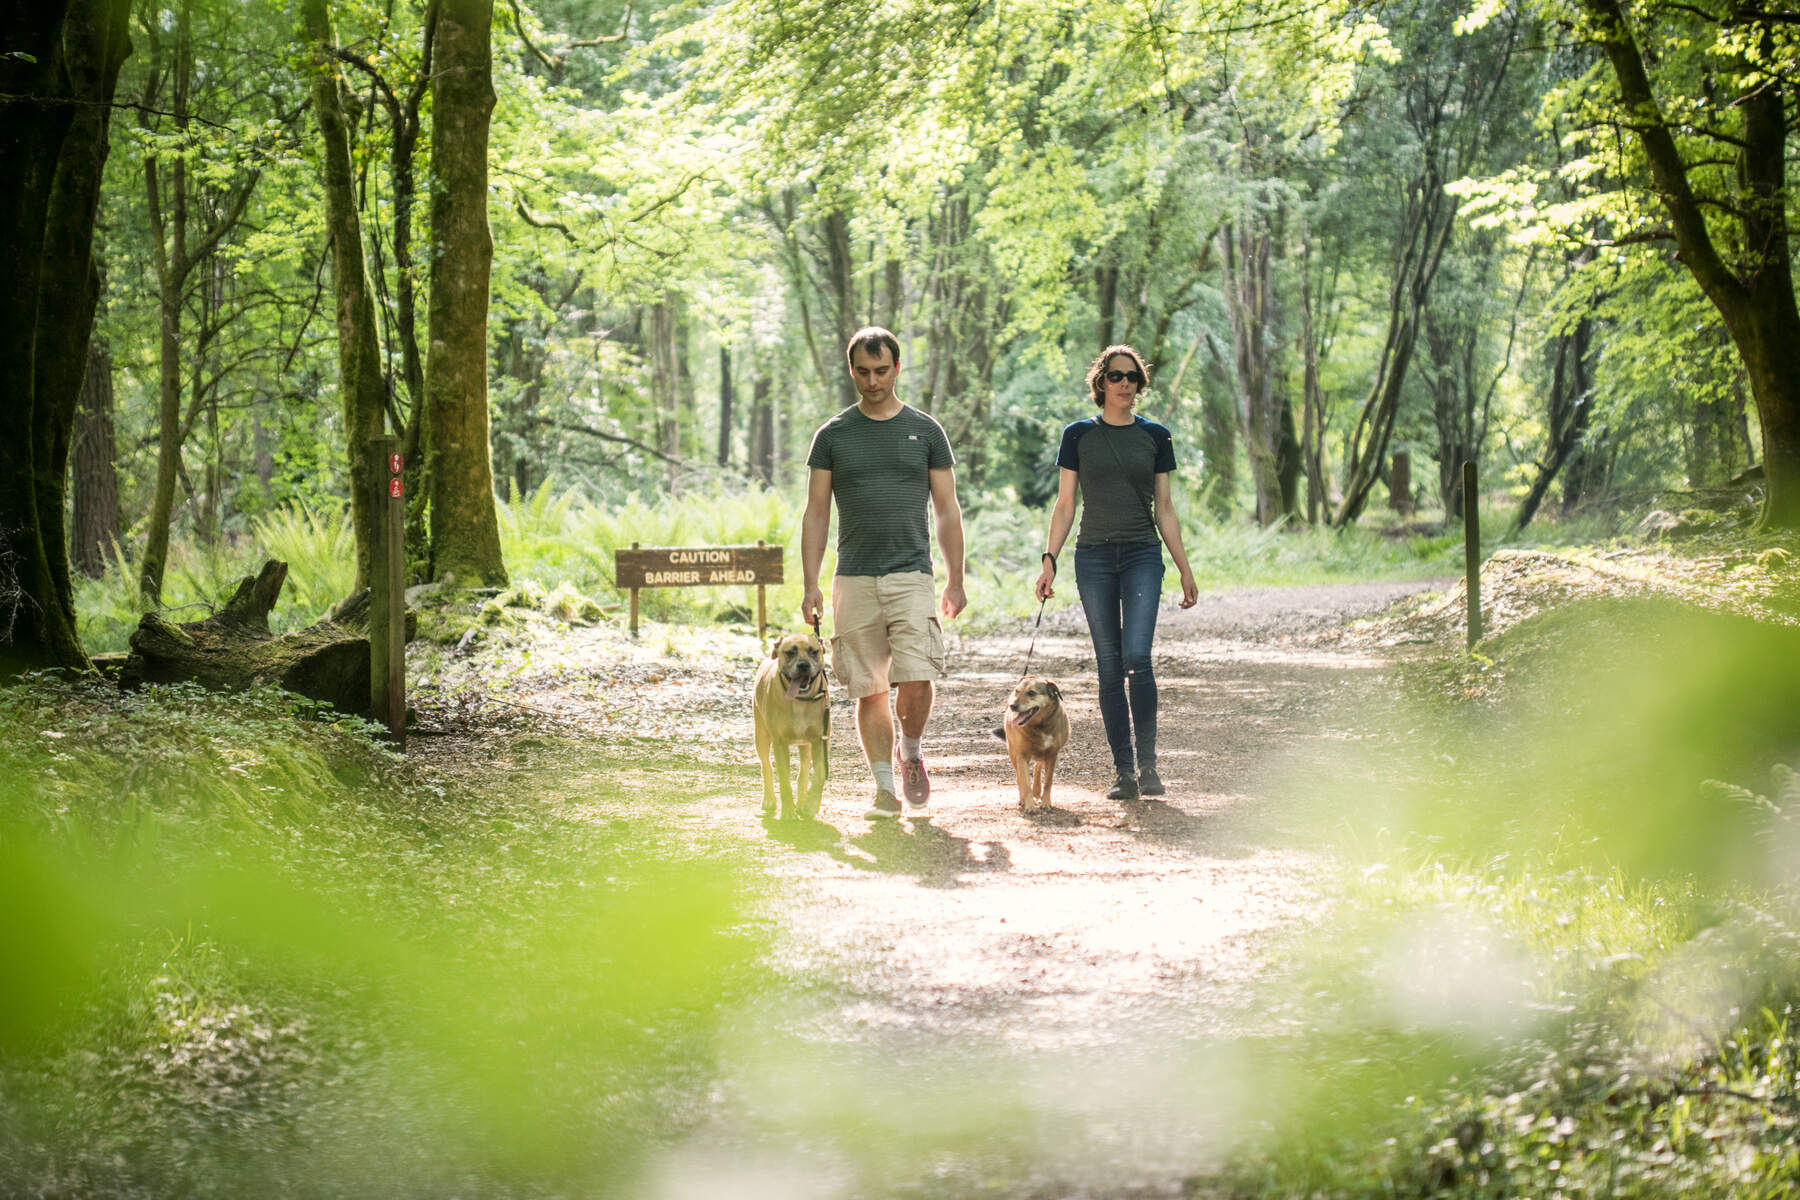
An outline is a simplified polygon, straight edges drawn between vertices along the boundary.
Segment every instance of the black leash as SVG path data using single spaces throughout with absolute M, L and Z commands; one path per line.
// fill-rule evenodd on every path
M 1046 597 L 1040 604 L 1040 609 L 1035 622 L 1031 641 L 1029 647 L 1024 669 L 1021 676 L 1021 681 L 1029 675 L 1029 668 L 1035 649 L 1035 642 L 1048 598 Z
M 823 778 L 830 780 L 830 758 L 829 753 L 830 731 L 830 713 L 828 705 L 825 712 L 825 743 L 826 749 L 823 766 Z M 821 627 L 821 616 L 816 612 L 810 622 L 816 638 L 823 642 Z M 821 698 L 826 694 L 825 689 L 821 687 Z

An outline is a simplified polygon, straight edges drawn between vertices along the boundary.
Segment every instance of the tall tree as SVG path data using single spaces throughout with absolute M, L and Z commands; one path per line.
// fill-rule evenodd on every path
M 1630 181 L 1631 188 L 1655 196 L 1667 222 L 1640 221 L 1621 232 L 1622 239 L 1673 241 L 1680 259 L 1721 315 L 1748 374 L 1762 431 L 1766 493 L 1760 523 L 1767 528 L 1800 529 L 1800 315 L 1793 278 L 1786 163 L 1795 111 L 1797 53 L 1791 7 L 1736 0 L 1711 5 L 1655 1 L 1626 8 L 1622 0 L 1579 0 L 1584 34 L 1601 50 L 1611 70 L 1618 101 L 1607 121 L 1630 136 L 1643 153 L 1643 167 Z M 1662 49 L 1650 60 L 1639 49 L 1645 39 Z
M 194 41 L 194 0 L 180 0 L 173 13 L 172 28 L 165 28 L 162 10 L 143 13 L 140 24 L 151 58 L 139 120 L 146 133 L 152 131 L 165 101 L 172 126 L 167 144 L 144 158 L 144 182 L 160 313 L 157 465 L 145 544 L 139 563 L 139 598 L 147 608 L 159 605 L 168 555 L 177 479 L 183 470 L 182 445 L 198 414 L 202 393 L 197 384 L 189 400 L 195 411 L 184 418 L 182 404 L 185 357 L 182 324 L 193 284 L 207 282 L 201 268 L 242 219 L 261 174 L 256 167 L 237 173 L 220 188 L 209 186 L 203 173 L 190 170 L 195 148 L 188 141 L 194 120 L 194 89 L 199 77 Z M 200 340 L 192 352 L 198 354 L 207 339 Z
M 83 668 L 88 664 L 77 634 L 63 520 L 69 446 L 99 289 L 92 251 L 100 180 L 107 151 L 110 109 L 119 69 L 130 50 L 127 34 L 128 0 L 8 0 L 0 5 L 0 262 L 9 282 L 0 292 L 0 393 L 9 398 L 0 412 L 0 678 L 33 668 Z
M 1500 17 L 1470 36 L 1445 28 L 1441 14 L 1426 6 L 1411 14 L 1407 52 L 1397 91 L 1411 161 L 1401 192 L 1390 267 L 1385 335 L 1363 404 L 1349 433 L 1342 498 L 1331 520 L 1338 526 L 1358 518 L 1383 472 L 1408 373 L 1434 283 L 1454 231 L 1459 200 L 1448 187 L 1477 166 L 1503 126 L 1494 116 L 1495 101 L 1507 84 L 1513 58 L 1522 40 L 1523 22 L 1517 9 L 1505 8 Z
M 432 244 L 425 391 L 432 578 L 469 586 L 505 585 L 507 578 L 500 545 L 489 441 L 487 323 L 493 245 L 487 209 L 489 129 L 495 98 L 492 80 L 492 0 L 441 0 L 435 37 L 431 145 L 435 182 L 431 207 Z
M 109 554 L 116 553 L 121 537 L 114 416 L 114 386 L 112 357 L 98 337 L 91 339 L 71 452 L 72 513 L 73 521 L 69 550 L 73 567 L 89 578 L 99 578 L 107 567 Z
M 365 262 L 363 232 L 355 194 L 350 122 L 346 118 L 333 26 L 325 0 L 303 0 L 304 31 L 312 51 L 312 98 L 323 147 L 322 166 L 327 224 L 332 247 L 340 387 L 356 558 L 355 591 L 369 586 L 374 539 L 373 492 L 377 476 L 370 460 L 369 440 L 384 433 L 388 396 L 376 326 L 374 293 Z

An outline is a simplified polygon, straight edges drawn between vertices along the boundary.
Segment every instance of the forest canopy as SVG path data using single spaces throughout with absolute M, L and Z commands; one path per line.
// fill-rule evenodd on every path
M 3 364 L 20 405 L 5 430 L 14 666 L 76 662 L 67 573 L 132 572 L 142 605 L 159 604 L 170 539 L 229 544 L 273 512 L 349 513 L 367 574 L 366 439 L 392 431 L 406 446 L 413 578 L 503 583 L 494 499 L 575 485 L 600 504 L 651 493 L 796 487 L 811 430 L 853 396 L 840 356 L 849 332 L 875 322 L 901 337 L 901 395 L 946 424 L 970 506 L 1045 504 L 1057 430 L 1085 413 L 1080 373 L 1101 345 L 1130 342 L 1153 364 L 1144 413 L 1175 431 L 1190 511 L 1218 520 L 1347 525 L 1377 509 L 1455 517 L 1466 460 L 1511 523 L 1735 483 L 1759 497 L 1765 525 L 1800 525 L 1800 337 L 1788 229 L 1800 14 L 1775 5 L 1564 0 L 1506 3 L 1097 2 L 476 0 L 59 0 L 6 22 L 9 259 L 26 265 Z

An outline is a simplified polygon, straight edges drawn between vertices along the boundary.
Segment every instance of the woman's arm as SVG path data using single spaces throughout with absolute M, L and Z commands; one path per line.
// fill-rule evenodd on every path
M 1034 588 L 1034 594 L 1042 601 L 1054 595 L 1053 582 L 1057 571 L 1051 560 L 1062 550 L 1073 523 L 1076 500 L 1078 473 L 1066 467 L 1060 469 L 1059 493 L 1052 509 L 1048 539 L 1046 549 L 1051 558 L 1041 560 L 1041 571 Z
M 1179 571 L 1182 593 L 1181 608 L 1192 608 L 1197 602 L 1197 586 L 1182 541 L 1178 517 L 1173 504 L 1170 472 L 1160 472 L 1155 475 L 1154 494 L 1157 527 Z

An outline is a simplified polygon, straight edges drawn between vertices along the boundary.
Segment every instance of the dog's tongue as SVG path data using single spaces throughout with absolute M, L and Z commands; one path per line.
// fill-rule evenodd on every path
M 790 701 L 797 698 L 801 690 L 803 685 L 802 681 L 796 680 L 790 682 L 785 694 L 785 698 Z
M 1008 723 L 1016 727 L 1021 726 L 1028 720 L 1030 716 L 1035 715 L 1035 709 L 1030 712 L 1022 712 L 1014 711 L 1009 714 L 1008 719 Z

